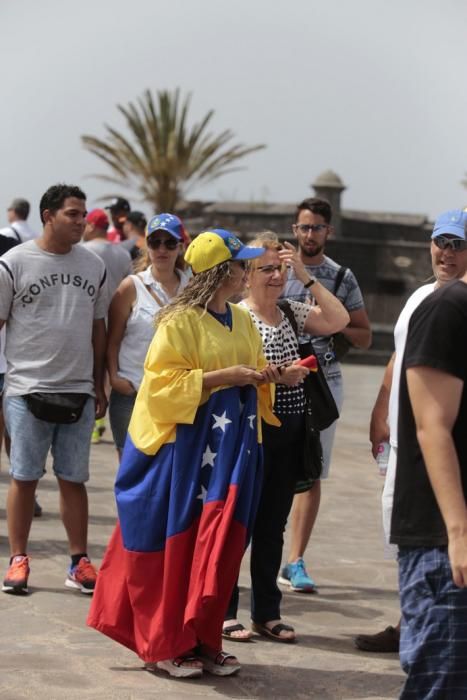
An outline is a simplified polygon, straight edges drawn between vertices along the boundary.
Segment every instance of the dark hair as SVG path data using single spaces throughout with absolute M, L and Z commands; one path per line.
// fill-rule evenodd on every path
M 62 184 L 58 184 L 53 186 L 52 186 L 45 192 L 40 201 L 39 210 L 40 208 L 40 216 L 42 223 L 45 223 L 43 216 L 43 211 L 48 210 L 54 213 L 60 209 L 61 209 L 66 198 L 72 197 L 86 201 L 86 196 L 82 190 L 78 186 Z
M 21 198 L 15 198 L 11 204 L 8 210 L 13 210 L 18 217 L 23 220 L 27 220 L 30 210 L 30 206 L 29 202 L 25 199 Z
M 322 216 L 327 224 L 331 223 L 332 212 L 331 207 L 328 201 L 323 199 L 312 197 L 304 200 L 299 204 L 298 204 L 295 215 L 295 222 L 297 222 L 300 212 L 304 210 L 307 210 L 314 214 Z

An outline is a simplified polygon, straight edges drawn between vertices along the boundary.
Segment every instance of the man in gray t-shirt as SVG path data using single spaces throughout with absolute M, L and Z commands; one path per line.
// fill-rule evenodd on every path
M 101 209 L 94 209 L 86 216 L 86 226 L 84 232 L 82 245 L 96 254 L 102 259 L 105 265 L 107 274 L 107 284 L 110 304 L 113 295 L 122 280 L 128 275 L 132 273 L 132 265 L 130 253 L 121 245 L 112 244 L 107 238 L 107 232 L 109 225 L 109 220 L 105 211 Z
M 84 193 L 76 186 L 56 185 L 47 190 L 40 202 L 40 215 L 44 226 L 42 236 L 15 247 L 0 259 L 0 329 L 5 323 L 7 328 L 5 353 L 7 364 L 5 379 L 4 413 L 6 426 L 11 439 L 10 474 L 7 515 L 11 556 L 10 565 L 3 583 L 3 592 L 22 595 L 28 592 L 29 563 L 27 545 L 33 513 L 36 486 L 44 471 L 49 449 L 53 456 L 53 469 L 59 485 L 62 517 L 69 541 L 71 561 L 65 585 L 85 593 L 92 593 L 97 574 L 87 555 L 87 531 L 88 509 L 85 482 L 88 478 L 90 440 L 95 417 L 104 416 L 107 404 L 103 384 L 106 337 L 105 318 L 107 311 L 106 271 L 101 259 L 77 245 L 82 237 L 86 213 Z M 72 404 L 69 413 L 70 422 L 65 423 L 65 408 L 59 415 L 51 414 L 53 401 L 66 401 Z
M 361 292 L 354 274 L 348 268 L 341 277 L 340 265 L 324 254 L 326 241 L 331 231 L 331 207 L 327 201 L 316 198 L 309 198 L 298 204 L 293 232 L 298 244 L 298 253 L 311 277 L 315 277 L 338 297 L 349 313 L 350 322 L 342 332 L 346 339 L 355 347 L 368 348 L 371 342 L 371 331 Z M 291 545 L 288 563 L 282 570 L 279 580 L 297 591 L 312 592 L 316 589 L 316 584 L 306 570 L 303 558 L 318 513 L 321 494 L 321 480 L 311 484 L 299 484 L 292 509 Z M 325 337 L 312 337 L 312 342 L 326 376 L 331 391 L 340 412 L 343 400 L 342 376 L 340 365 L 333 352 L 331 338 Z M 336 422 L 320 434 L 323 451 L 323 469 L 321 479 L 327 479 L 336 426 Z M 307 290 L 290 269 L 283 297 L 304 302 L 309 301 Z M 300 342 L 308 341 L 305 336 Z

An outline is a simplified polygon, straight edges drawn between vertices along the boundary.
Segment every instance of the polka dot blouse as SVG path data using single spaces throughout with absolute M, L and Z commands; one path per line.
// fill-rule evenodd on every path
M 300 358 L 297 338 L 291 325 L 283 311 L 279 309 L 282 317 L 280 323 L 276 326 L 272 326 L 260 319 L 242 300 L 241 305 L 248 310 L 262 338 L 264 355 L 269 362 L 279 366 L 288 364 Z M 305 403 L 303 384 L 293 387 L 277 384 L 276 389 L 276 394 L 274 410 L 278 415 L 304 413 Z M 290 307 L 294 314 L 297 323 L 299 335 L 303 332 L 304 324 L 310 310 L 310 305 L 289 300 Z

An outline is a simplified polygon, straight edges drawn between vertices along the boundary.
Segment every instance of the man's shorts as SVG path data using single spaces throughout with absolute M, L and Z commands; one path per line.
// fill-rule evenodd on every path
M 447 547 L 427 548 L 399 548 L 399 579 L 402 619 L 400 645 L 401 666 L 408 676 L 399 700 L 427 698 L 440 698 L 452 700 L 465 700 L 467 694 L 467 589 L 457 587 L 453 582 Z
M 10 475 L 18 481 L 31 481 L 40 479 L 44 475 L 47 456 L 50 449 L 53 459 L 53 470 L 56 476 L 63 480 L 78 483 L 83 483 L 89 479 L 89 460 L 91 437 L 95 419 L 95 399 L 89 396 L 79 420 L 72 424 L 61 424 L 51 423 L 38 419 L 30 412 L 24 399 L 19 396 L 5 396 L 3 406 L 6 427 L 11 439 Z

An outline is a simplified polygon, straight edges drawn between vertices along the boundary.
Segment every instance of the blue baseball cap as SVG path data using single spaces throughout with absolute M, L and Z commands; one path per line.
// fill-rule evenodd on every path
M 450 234 L 465 240 L 466 238 L 467 212 L 460 209 L 455 209 L 442 213 L 436 220 L 431 238 L 437 238 L 438 236 Z
M 183 241 L 183 225 L 181 220 L 175 215 L 168 213 L 163 213 L 153 216 L 149 221 L 146 230 L 146 237 L 149 237 L 151 234 L 161 230 L 166 232 L 179 241 Z

